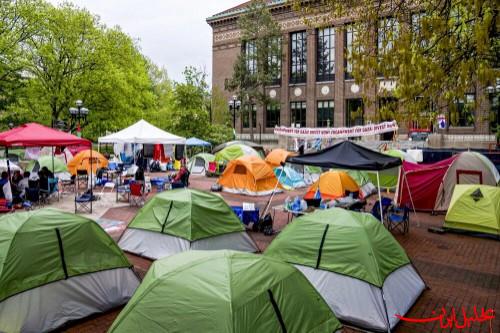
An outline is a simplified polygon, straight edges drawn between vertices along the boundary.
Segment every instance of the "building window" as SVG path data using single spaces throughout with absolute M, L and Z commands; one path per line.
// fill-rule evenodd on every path
M 296 32 L 291 34 L 291 59 L 290 66 L 291 64 L 290 73 L 290 83 L 305 83 L 307 74 L 307 35 L 305 31 L 300 32 Z
M 280 37 L 270 39 L 269 50 L 269 65 L 271 77 L 271 85 L 277 85 L 281 84 L 281 67 L 282 61 L 281 63 L 282 55 L 282 38 Z
M 378 24 L 377 41 L 377 48 L 379 57 L 386 54 L 392 50 L 394 46 L 394 42 L 396 39 L 398 34 L 399 28 L 398 22 L 396 18 L 390 17 L 386 17 L 388 18 L 383 18 L 379 20 Z
M 469 127 L 474 126 L 474 122 L 475 114 L 474 116 L 475 104 L 475 94 L 465 94 L 465 99 L 457 99 L 455 103 L 455 112 L 452 112 L 451 117 L 451 124 L 455 126 L 464 127 Z
M 359 126 L 364 124 L 364 107 L 362 99 L 346 99 L 346 126 L 348 127 L 355 126 Z
M 419 46 L 423 48 L 427 46 L 427 41 L 424 37 L 422 31 L 422 23 L 424 16 L 425 18 L 425 14 L 424 12 L 420 12 L 418 13 L 413 13 L 411 16 L 411 24 L 412 40 L 414 44 Z
M 291 116 L 291 123 L 297 126 L 298 124 L 301 128 L 306 126 L 306 103 L 305 101 L 303 102 L 291 102 L 290 104 Z
M 353 79 L 352 70 L 353 72 L 353 62 L 352 58 L 353 52 L 353 45 L 356 38 L 357 33 L 354 24 L 349 24 L 345 26 L 345 57 L 344 55 L 345 63 L 345 79 Z
M 245 57 L 246 65 L 248 72 L 252 75 L 256 74 L 257 70 L 256 49 L 256 47 L 255 42 L 251 41 L 247 41 L 246 43 L 245 41 Z
M 335 77 L 335 31 L 333 27 L 329 27 L 331 28 L 318 29 L 317 36 L 317 66 L 316 81 L 333 81 Z
M 334 123 L 333 121 L 334 119 L 334 102 L 335 101 L 332 100 L 328 101 L 318 101 L 317 104 L 317 127 L 332 127 Z
M 266 110 L 266 127 L 271 128 L 275 127 L 280 125 L 280 105 L 276 103 L 274 103 L 270 105 L 267 105 Z
M 243 128 L 249 128 L 249 108 L 252 112 L 252 124 L 255 129 L 256 127 L 256 111 L 257 109 L 255 104 L 250 104 L 252 105 L 246 105 L 242 113 L 242 124 Z

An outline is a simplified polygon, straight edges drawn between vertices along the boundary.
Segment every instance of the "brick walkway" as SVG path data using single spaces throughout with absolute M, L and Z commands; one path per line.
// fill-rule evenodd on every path
M 409 317 L 432 317 L 434 311 L 439 314 L 443 306 L 448 312 L 453 307 L 461 312 L 462 307 L 468 310 L 468 315 L 472 316 L 472 307 L 500 310 L 500 241 L 449 233 L 440 235 L 428 232 L 427 227 L 441 227 L 444 217 L 418 213 L 416 218 L 411 214 L 411 229 L 409 235 L 394 234 L 396 238 L 404 248 L 430 289 L 425 291 L 407 315 Z M 399 333 L 459 332 L 469 333 L 490 332 L 489 322 L 480 323 L 474 322 L 471 328 L 460 330 L 441 329 L 438 322 L 425 323 L 427 324 L 400 323 L 395 330 Z M 121 309 L 117 309 L 105 314 L 96 315 L 71 325 L 65 330 L 69 332 L 106 332 Z M 138 208 L 110 208 L 102 217 L 129 222 L 133 218 Z M 223 193 L 222 194 L 229 204 L 241 204 L 241 202 L 254 202 L 259 207 L 264 207 L 267 198 L 255 198 Z M 131 255 L 127 255 L 140 275 L 145 274 L 150 264 L 148 260 Z M 191 178 L 191 187 L 200 189 L 209 190 L 215 179 L 196 177 Z M 249 232 L 263 252 L 273 238 L 259 233 Z M 277 212 L 274 228 L 280 231 L 286 224 L 286 214 Z M 292 197 L 304 191 L 296 191 L 276 195 L 273 205 L 281 204 L 288 195 Z M 493 321 L 491 332 L 500 332 L 500 320 L 497 316 Z M 343 332 L 357 332 L 345 327 Z M 459 315 L 459 324 L 463 318 Z

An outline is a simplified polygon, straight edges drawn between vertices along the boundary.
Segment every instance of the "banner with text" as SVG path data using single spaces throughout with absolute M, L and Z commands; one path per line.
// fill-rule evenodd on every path
M 287 127 L 275 127 L 274 134 L 284 136 L 299 138 L 335 138 L 333 139 L 341 138 L 367 136 L 374 135 L 390 132 L 398 131 L 398 126 L 396 121 L 392 121 L 390 122 L 385 122 L 378 124 L 371 124 L 362 126 L 327 128 L 309 128 Z

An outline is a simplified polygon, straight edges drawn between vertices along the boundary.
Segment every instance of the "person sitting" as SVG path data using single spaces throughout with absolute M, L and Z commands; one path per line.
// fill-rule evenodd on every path
M 1 173 L 0 184 L 0 199 L 5 199 L 8 203 L 12 203 L 13 198 L 12 194 L 11 187 L 9 180 L 8 173 L 4 171 L 4 172 Z
M 40 189 L 48 190 L 49 192 L 53 189 L 49 189 L 49 180 L 50 178 L 54 178 L 54 174 L 46 167 L 43 167 L 38 174 L 39 178 L 39 181 Z
M 185 165 L 185 163 L 183 163 L 182 162 L 181 167 L 177 173 L 174 177 L 172 181 L 172 185 L 173 184 L 179 185 L 187 187 L 188 186 L 188 182 L 187 179 L 189 176 L 189 172 Z
M 24 197 L 26 189 L 27 188 L 29 188 L 29 179 L 31 175 L 29 171 L 25 171 L 22 178 L 17 185 L 17 190 L 19 191 L 20 195 L 20 197 Z

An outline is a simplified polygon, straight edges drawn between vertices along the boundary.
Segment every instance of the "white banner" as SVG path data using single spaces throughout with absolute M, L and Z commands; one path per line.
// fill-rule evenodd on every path
M 327 128 L 306 128 L 284 127 L 275 127 L 274 134 L 284 136 L 299 138 L 332 138 L 336 139 L 339 138 L 356 137 L 373 135 L 397 131 L 398 127 L 396 120 L 389 122 L 385 122 L 378 124 L 373 124 L 362 126 L 347 127 Z

